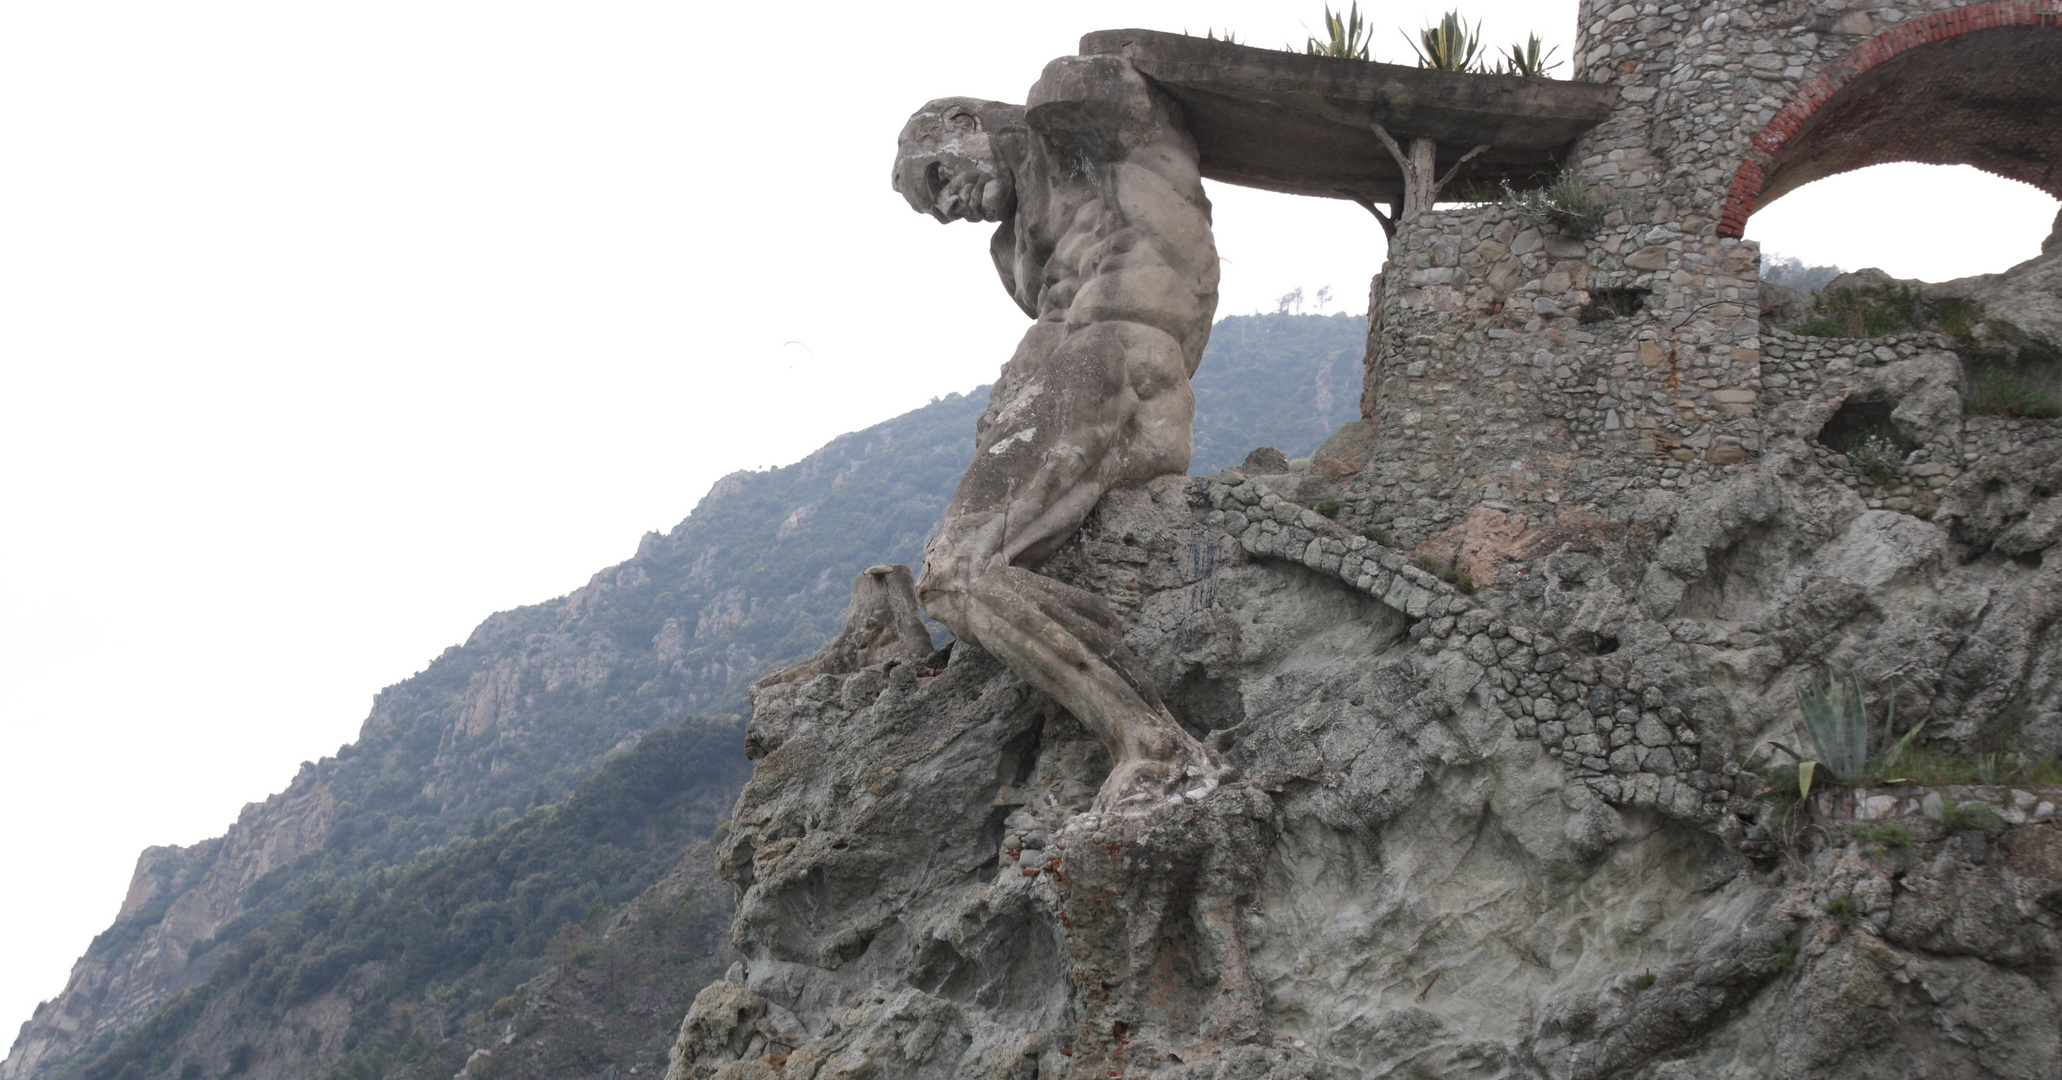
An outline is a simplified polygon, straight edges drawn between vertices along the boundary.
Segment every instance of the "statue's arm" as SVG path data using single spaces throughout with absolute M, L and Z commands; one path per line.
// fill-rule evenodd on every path
M 1026 290 L 1020 288 L 1018 269 L 1019 254 L 1014 220 L 1004 220 L 991 237 L 990 252 L 992 261 L 1005 289 L 1027 316 L 1036 319 L 1038 315 L 1035 290 L 1030 301 L 1026 299 Z

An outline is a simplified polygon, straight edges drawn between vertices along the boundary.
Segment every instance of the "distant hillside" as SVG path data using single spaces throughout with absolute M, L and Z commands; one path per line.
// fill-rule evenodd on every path
M 685 978 L 714 954 L 660 963 L 660 945 L 727 916 L 727 897 L 702 894 L 691 926 L 651 899 L 623 903 L 656 880 L 679 896 L 703 887 L 697 868 L 674 865 L 708 828 L 701 808 L 729 805 L 746 772 L 736 736 L 652 742 L 687 717 L 744 713 L 749 681 L 812 653 L 840 627 L 852 577 L 874 562 L 915 563 L 971 454 L 974 424 L 988 402 L 984 387 L 837 438 L 793 466 L 725 476 L 678 527 L 645 536 L 635 555 L 565 598 L 494 615 L 417 675 L 381 692 L 355 744 L 304 769 L 287 790 L 248 808 L 224 838 L 145 852 L 122 914 L 79 961 L 62 995 L 39 1008 L 0 1067 L 0 1080 L 79 1076 L 95 1080 L 381 1076 L 403 1068 L 450 1076 L 450 1054 L 489 1023 L 558 1025 L 552 1054 L 496 1065 L 496 1075 L 604 1076 L 613 1063 L 640 1061 L 678 1018 L 607 1004 L 658 978 Z M 1356 412 L 1363 318 L 1272 315 L 1231 317 L 1219 324 L 1197 377 L 1196 472 L 1233 465 L 1260 444 L 1302 457 Z M 478 875 L 474 865 L 538 841 L 556 802 L 623 782 L 595 772 L 609 756 L 684 752 L 691 746 L 693 788 L 664 796 L 697 809 L 652 825 L 632 848 L 641 862 L 591 874 L 594 888 L 537 908 L 540 882 Z M 487 908 L 438 908 L 433 884 L 464 880 Z M 519 1016 L 488 1016 L 512 985 L 532 977 Z M 604 990 L 583 964 L 609 956 Z M 603 1013 L 614 1016 L 598 1034 L 580 1025 Z M 725 721 L 697 721 L 695 731 L 722 731 Z M 611 945 L 583 939 L 609 926 Z
M 1358 418 L 1367 322 L 1364 316 L 1283 314 L 1230 316 L 1217 323 L 1193 383 L 1197 405 L 1191 473 L 1206 474 L 1240 463 L 1253 448 L 1270 444 L 1292 459 L 1308 455 L 1344 423 Z

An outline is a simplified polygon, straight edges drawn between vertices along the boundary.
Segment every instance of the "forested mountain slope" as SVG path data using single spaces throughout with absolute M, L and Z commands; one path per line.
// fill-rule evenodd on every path
M 650 957 L 668 952 L 621 942 L 670 940 L 720 925 L 727 898 L 704 888 L 695 850 L 746 775 L 740 742 L 719 720 L 696 720 L 687 743 L 666 742 L 647 752 L 650 733 L 675 729 L 684 717 L 724 717 L 747 709 L 744 689 L 754 677 L 810 654 L 840 627 L 852 577 L 870 563 L 915 563 L 972 450 L 986 391 L 954 395 L 862 431 L 841 436 L 794 465 L 719 480 L 686 520 L 565 598 L 497 614 L 420 673 L 381 692 L 357 740 L 334 757 L 306 765 L 286 791 L 249 806 L 224 838 L 144 852 L 120 916 L 77 964 L 62 995 L 38 1009 L 0 1067 L 0 1079 L 388 1075 L 405 1061 L 444 1064 L 436 1052 L 446 1037 L 476 1023 L 518 1021 L 487 1016 L 510 986 L 551 969 L 532 986 L 539 998 L 563 999 L 567 1016 L 611 1013 L 616 989 L 594 994 L 573 954 L 592 962 L 578 938 L 609 926 L 632 936 L 608 947 Z M 1221 321 L 1194 384 L 1198 401 L 1195 472 L 1237 463 L 1252 447 L 1272 444 L 1293 457 L 1310 453 L 1355 408 L 1364 319 L 1346 316 L 1240 316 Z M 430 904 L 436 882 L 532 834 L 612 754 L 683 753 L 691 745 L 696 787 L 667 796 L 692 809 L 652 817 L 635 845 L 638 864 L 596 878 L 579 911 L 553 907 L 512 922 Z M 565 1075 L 599 1074 L 636 1047 L 668 1035 L 675 1018 L 630 1011 L 598 1033 L 569 1025 L 566 1062 L 532 1064 Z M 611 961 L 609 980 L 632 997 L 638 980 L 658 977 L 655 960 Z M 354 939 L 348 949 L 332 938 L 338 910 L 350 913 L 349 934 L 373 934 L 364 920 L 393 919 L 408 930 Z M 639 889 L 692 896 L 697 915 L 684 921 L 651 897 L 625 904 Z M 500 881 L 480 894 L 482 904 L 520 905 L 524 880 Z M 421 973 L 421 942 L 475 936 Z M 556 1015 L 527 998 L 522 1018 Z M 392 898 L 417 889 L 421 911 Z

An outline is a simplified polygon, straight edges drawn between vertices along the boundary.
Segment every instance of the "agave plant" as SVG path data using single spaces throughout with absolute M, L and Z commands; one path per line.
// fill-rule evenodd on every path
M 1418 57 L 1420 67 L 1446 71 L 1464 72 L 1480 70 L 1482 65 L 1482 47 L 1479 21 L 1471 31 L 1463 22 L 1456 11 L 1448 11 L 1436 25 L 1422 29 L 1417 42 L 1410 42 L 1409 35 L 1404 35 Z
M 1821 767 L 1843 782 L 1854 782 L 1869 775 L 1870 734 L 1863 694 L 1858 680 L 1850 674 L 1844 682 L 1830 677 L 1823 683 L 1815 681 L 1796 692 L 1805 733 L 1817 757 L 1810 759 L 1783 743 L 1769 743 L 1797 760 L 1800 797 L 1808 796 L 1816 771 Z M 1876 770 L 1886 776 L 1907 757 L 1924 725 L 1924 720 L 1894 742 L 1895 694 L 1888 700 L 1884 729 L 1885 753 Z
M 1506 56 L 1499 64 L 1497 73 L 1529 77 L 1542 77 L 1560 62 L 1552 60 L 1552 55 L 1558 48 L 1548 49 L 1543 55 L 1541 48 L 1543 43 L 1537 34 L 1530 34 L 1525 44 L 1512 43 Z
M 1357 0 L 1353 0 L 1347 14 L 1335 14 L 1326 3 L 1324 17 L 1327 39 L 1321 40 L 1313 36 L 1308 38 L 1304 52 L 1309 55 L 1368 60 L 1372 33 L 1371 27 L 1365 23 L 1357 7 Z

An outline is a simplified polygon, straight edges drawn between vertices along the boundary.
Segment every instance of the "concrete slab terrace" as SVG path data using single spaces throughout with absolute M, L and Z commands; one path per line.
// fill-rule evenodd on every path
M 1395 138 L 1428 137 L 1437 140 L 1439 174 L 1479 144 L 1490 147 L 1464 165 L 1447 191 L 1492 190 L 1503 181 L 1523 186 L 1556 169 L 1574 141 L 1611 114 L 1621 94 L 1618 86 L 1512 76 L 1445 72 L 1359 60 L 1311 56 L 1147 30 L 1121 29 L 1091 32 L 1080 41 L 1081 55 L 1121 55 L 1182 105 L 1201 154 L 1202 175 L 1213 180 L 1291 194 L 1393 203 L 1403 199 L 1404 173 L 1371 127 L 1378 122 Z

